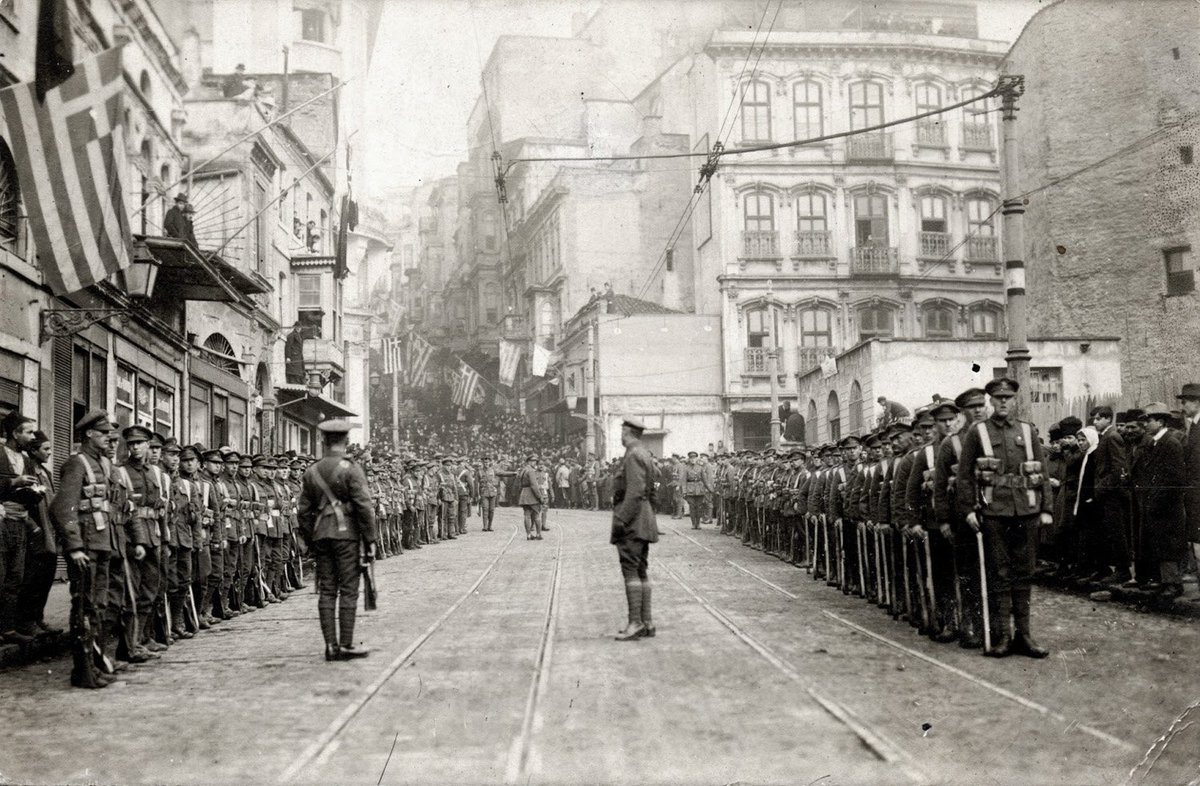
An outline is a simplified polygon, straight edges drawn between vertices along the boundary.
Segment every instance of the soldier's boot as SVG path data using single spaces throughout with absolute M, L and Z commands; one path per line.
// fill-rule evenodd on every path
M 171 635 L 177 639 L 190 639 L 194 637 L 193 633 L 187 631 L 186 627 L 184 607 L 184 597 L 177 595 L 170 598 L 169 601 L 171 616 Z
M 1017 596 L 1014 600 L 1014 618 L 1016 634 L 1011 647 L 1012 652 L 1037 659 L 1045 658 L 1050 654 L 1048 650 L 1038 645 L 1031 635 L 1030 616 L 1030 603 L 1029 588 L 1018 590 Z
M 72 645 L 73 666 L 70 676 L 70 684 L 74 687 L 86 689 L 99 689 L 109 686 L 109 681 L 100 674 L 93 663 L 90 650 L 91 642 L 87 637 L 80 637 Z
M 137 649 L 145 650 L 151 653 L 154 653 L 154 657 L 158 657 L 157 653 L 165 651 L 168 647 L 154 639 L 151 635 L 151 626 L 155 624 L 155 616 L 151 609 L 143 612 L 139 612 L 137 616 L 141 642 L 138 645 Z
M 1010 592 L 1006 591 L 998 594 L 994 606 L 995 615 L 990 620 L 992 629 L 991 644 L 991 649 L 984 652 L 985 656 L 1001 658 L 1013 654 L 1015 650 L 1010 630 L 1010 618 L 1012 614 L 1012 604 Z
M 338 611 L 339 641 L 340 656 L 343 660 L 363 658 L 369 656 L 369 649 L 363 646 L 354 644 L 354 632 L 356 617 L 356 605 L 342 605 Z
M 643 585 L 640 579 L 636 578 L 626 580 L 626 590 L 628 613 L 628 623 L 626 628 L 617 634 L 616 640 L 623 641 L 635 640 L 644 636 L 647 630 L 642 619 Z
M 228 617 L 235 617 L 241 615 L 246 607 L 242 598 L 242 583 L 238 578 L 233 583 L 229 588 L 227 593 L 223 593 L 222 601 L 226 603 Z
M 338 642 L 335 609 L 332 605 L 326 605 L 323 599 L 318 606 L 320 625 L 325 645 L 325 660 L 332 661 L 340 659 L 340 650 Z
M 641 589 L 642 594 L 641 601 L 641 616 L 642 622 L 645 627 L 644 637 L 655 637 L 656 633 L 656 628 L 652 621 L 651 604 L 651 585 L 649 580 L 642 582 Z

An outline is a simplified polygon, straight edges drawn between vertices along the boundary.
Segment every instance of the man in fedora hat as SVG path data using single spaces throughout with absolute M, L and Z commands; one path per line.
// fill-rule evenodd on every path
M 1186 479 L 1185 499 L 1184 499 L 1190 545 L 1196 562 L 1200 565 L 1200 383 L 1186 383 L 1177 397 L 1181 404 L 1184 423 L 1185 438 L 1183 442 Z
M 1165 403 L 1154 403 L 1147 406 L 1141 418 L 1146 424 L 1146 443 L 1133 468 L 1133 478 L 1136 512 L 1140 520 L 1141 548 L 1147 563 L 1158 570 L 1158 581 L 1147 582 L 1143 587 L 1159 591 L 1159 601 L 1169 601 L 1183 594 L 1181 564 L 1186 561 L 1188 549 L 1188 529 L 1184 498 L 1188 491 L 1183 443 L 1167 429 L 1173 416 Z
M 639 420 L 625 419 L 622 425 L 621 441 L 626 450 L 614 481 L 614 507 L 610 542 L 617 547 L 621 569 L 625 584 L 628 610 L 628 625 L 616 638 L 625 641 L 654 636 L 656 630 L 651 618 L 651 586 L 648 576 L 649 544 L 658 541 L 658 530 L 654 512 L 656 471 L 653 456 L 640 440 L 645 427 Z

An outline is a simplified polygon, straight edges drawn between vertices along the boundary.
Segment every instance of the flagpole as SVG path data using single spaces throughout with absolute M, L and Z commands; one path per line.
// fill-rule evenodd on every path
M 392 384 L 392 438 L 393 450 L 398 452 L 400 440 L 399 435 L 400 431 L 399 426 L 399 408 L 400 374 L 399 369 L 393 363 Z

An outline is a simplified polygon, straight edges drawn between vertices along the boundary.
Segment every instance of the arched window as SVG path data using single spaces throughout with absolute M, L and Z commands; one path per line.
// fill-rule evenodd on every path
M 772 194 L 764 191 L 754 191 L 744 195 L 744 229 L 748 232 L 773 232 L 775 228 L 774 213 L 774 200 Z
M 827 401 L 827 413 L 829 436 L 830 440 L 835 442 L 841 438 L 841 417 L 839 400 L 835 391 L 830 391 Z
M 831 313 L 828 309 L 818 308 L 807 308 L 799 312 L 800 338 L 800 347 L 832 347 Z
M 23 233 L 20 222 L 21 208 L 21 201 L 15 162 L 6 144 L 0 139 L 0 247 L 19 256 L 24 256 L 24 245 L 21 241 Z
M 861 386 L 856 379 L 852 384 L 850 393 L 849 416 L 849 429 L 851 434 L 857 434 L 861 432 L 863 428 L 862 405 L 862 399 Z
M 238 365 L 236 361 L 236 355 L 232 346 L 228 339 L 219 333 L 213 333 L 203 343 L 203 347 L 209 351 L 206 355 L 210 364 L 227 372 L 236 375 L 238 374 Z
M 894 335 L 894 310 L 888 306 L 880 304 L 863 307 L 859 312 L 859 337 L 861 341 L 874 337 L 890 337 Z
M 950 247 L 946 214 L 946 201 L 941 195 L 925 195 L 920 197 L 920 256 L 926 258 L 941 258 L 950 256 Z
M 939 114 L 916 121 L 917 144 L 922 145 L 940 147 L 945 146 L 945 137 L 943 120 Z M 915 107 L 917 115 L 939 110 L 942 105 L 942 92 L 940 87 L 930 83 L 917 84 L 914 91 Z
M 552 304 L 548 301 L 541 304 L 539 312 L 539 338 L 546 342 L 547 348 L 554 348 L 555 321 L 554 308 Z
M 859 82 L 850 85 L 850 119 L 851 129 L 858 129 L 881 124 L 884 120 L 884 109 L 883 86 L 875 82 Z
M 954 312 L 952 308 L 944 305 L 938 305 L 925 308 L 923 314 L 924 334 L 926 338 L 949 338 L 953 337 Z
M 488 324 L 495 324 L 499 318 L 499 294 L 497 285 L 493 283 L 489 283 L 484 286 L 482 299 L 483 305 L 485 322 Z
M 971 326 L 971 333 L 973 338 L 999 338 L 1001 327 L 1001 313 L 998 308 L 988 307 L 980 307 L 972 310 L 970 322 Z
M 856 243 L 860 247 L 889 245 L 889 227 L 886 196 L 879 194 L 859 194 L 854 197 Z
M 989 151 L 993 149 L 990 114 L 991 99 L 985 99 L 964 106 L 962 120 L 962 145 L 964 149 Z M 984 88 L 973 84 L 961 90 L 961 96 L 964 101 L 980 96 L 986 92 Z
M 770 85 L 764 81 L 755 80 L 746 84 L 742 90 L 741 116 L 742 128 L 742 141 L 747 142 L 771 141 L 770 93 Z
M 811 81 L 804 81 L 793 85 L 794 128 L 795 138 L 800 140 L 823 136 L 823 116 L 822 87 L 819 83 Z
M 815 445 L 818 441 L 818 411 L 816 401 L 810 399 L 808 407 L 808 413 L 805 424 L 806 430 L 806 442 L 811 445 Z
M 774 308 L 766 307 L 759 307 L 746 312 L 745 317 L 747 328 L 747 347 L 758 348 L 772 348 L 776 346 L 775 341 L 779 334 L 778 313 Z

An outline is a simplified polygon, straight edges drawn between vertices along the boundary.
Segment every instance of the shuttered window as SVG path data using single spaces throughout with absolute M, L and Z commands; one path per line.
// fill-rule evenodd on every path
M 52 350 L 53 394 L 54 398 L 53 409 L 53 449 L 52 453 L 55 474 L 72 451 L 73 445 L 73 386 L 72 382 L 73 350 L 72 341 L 68 338 L 54 338 Z

